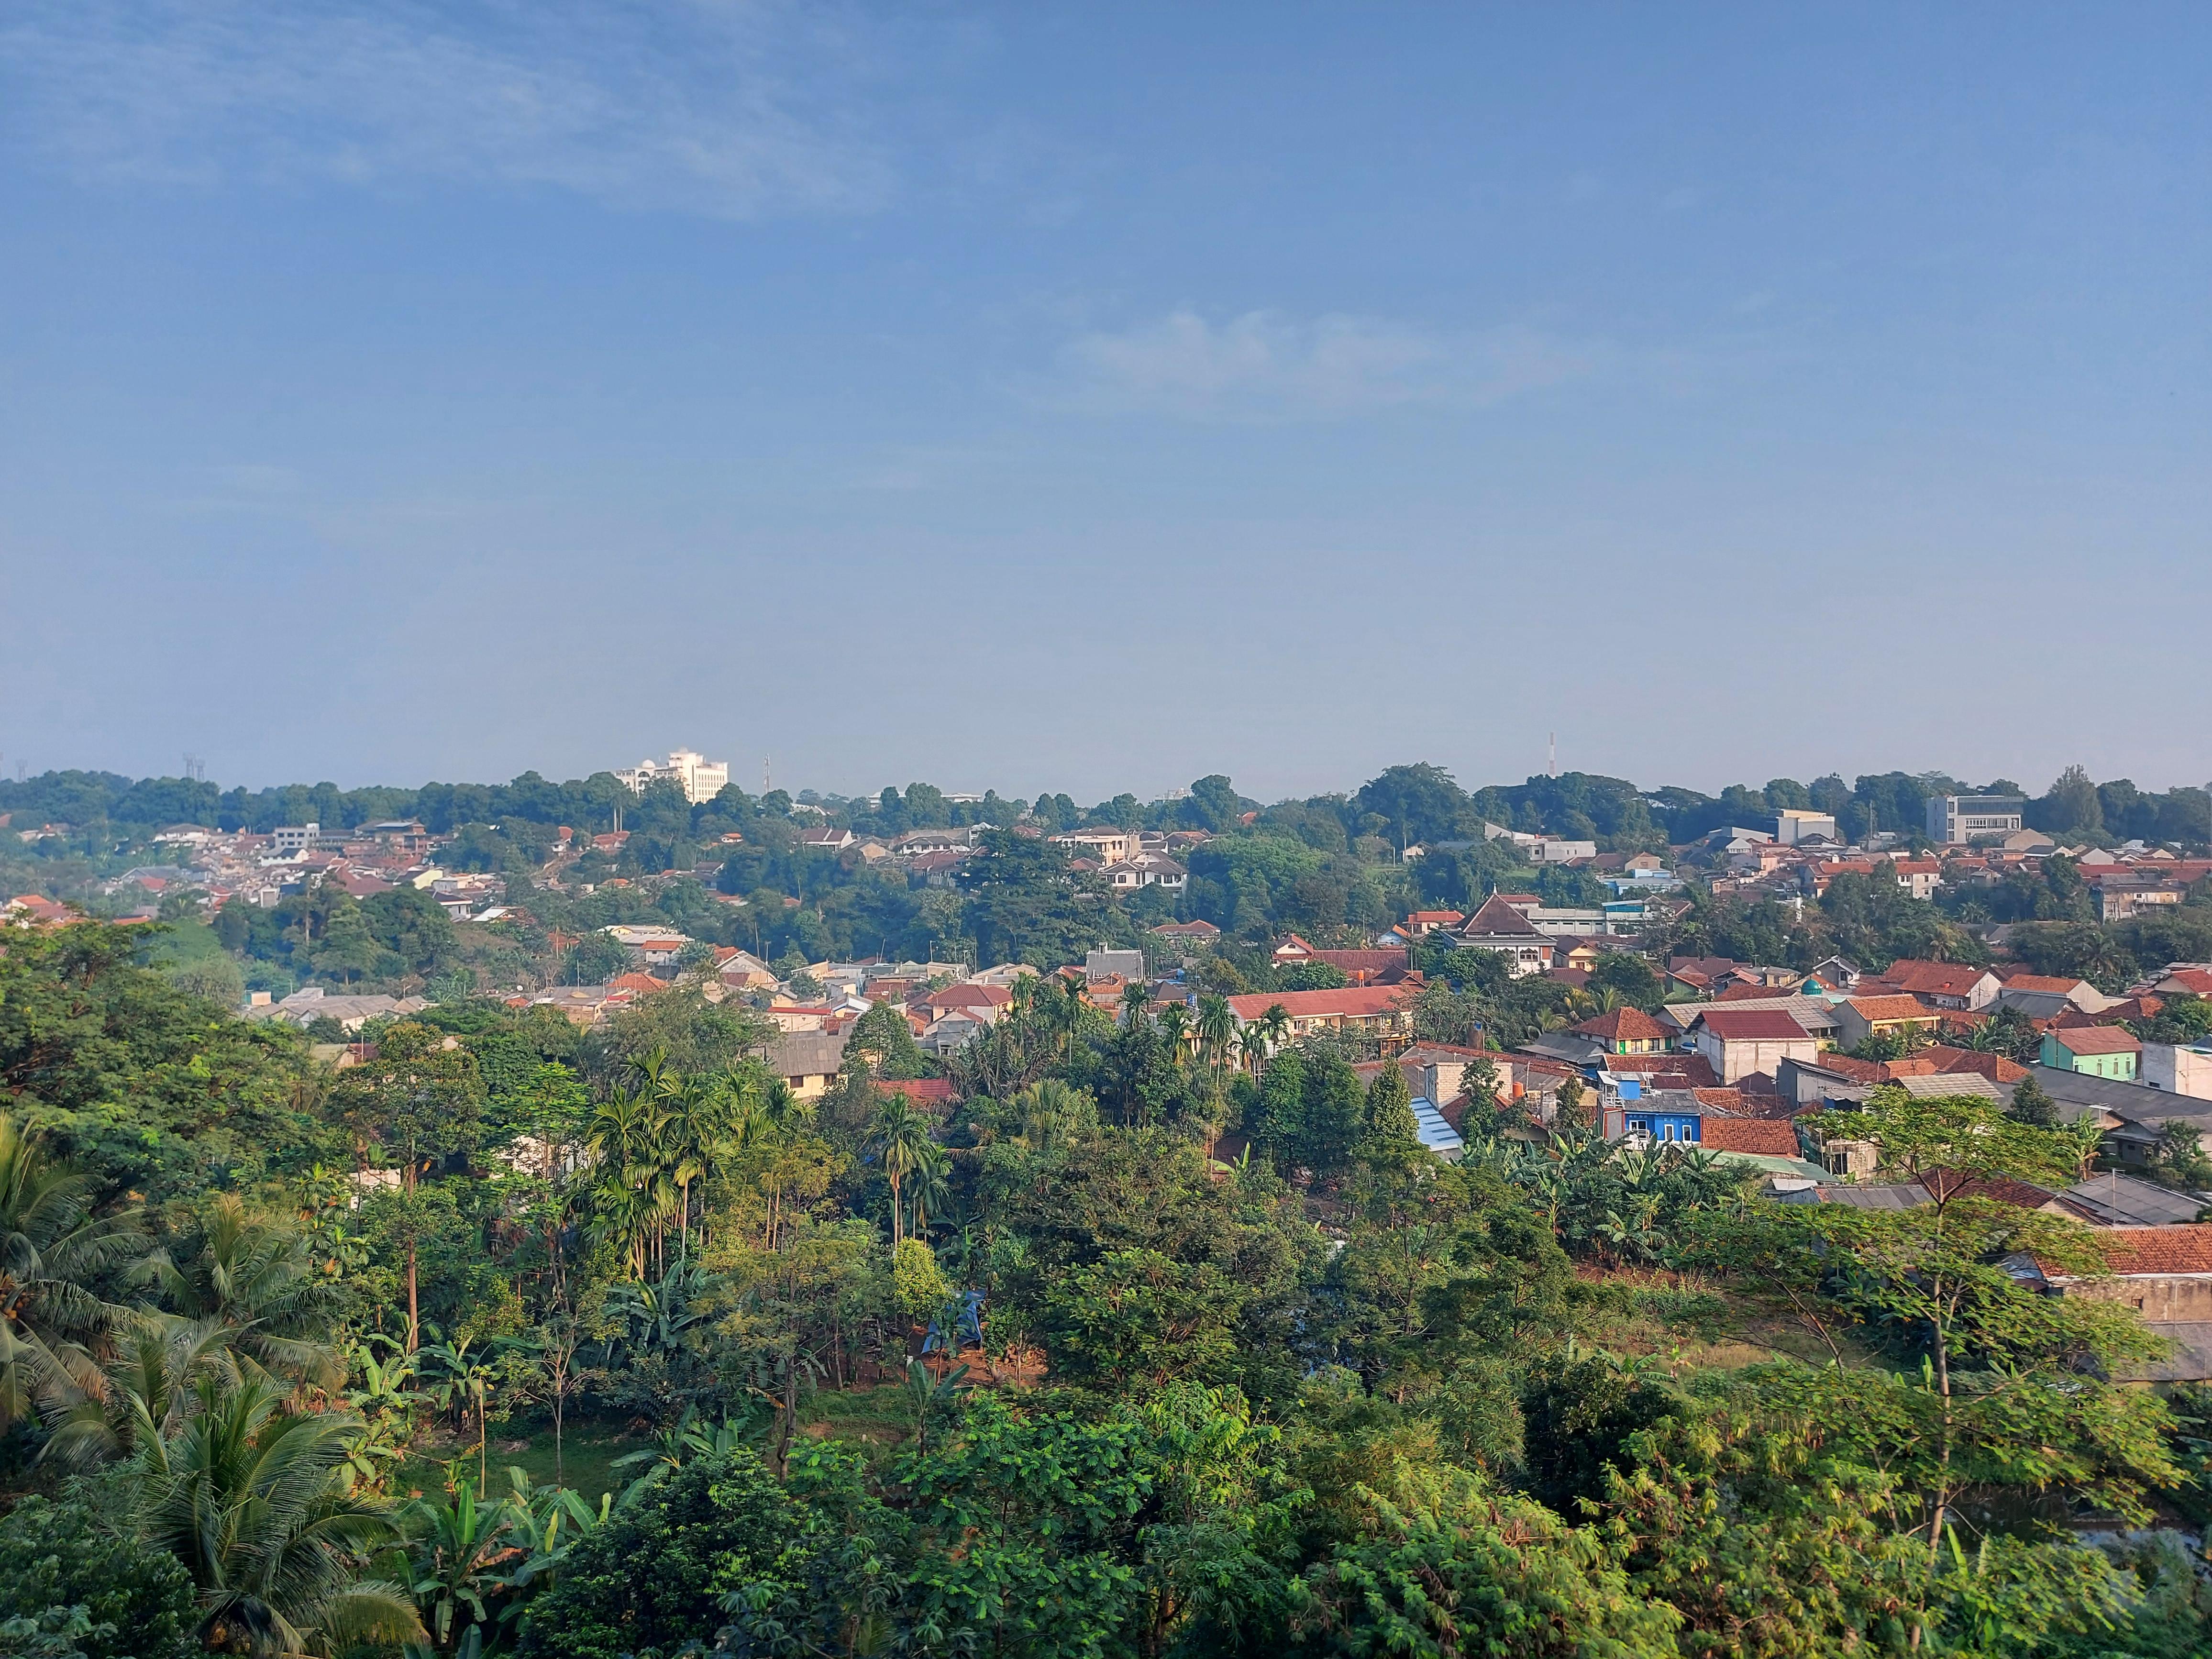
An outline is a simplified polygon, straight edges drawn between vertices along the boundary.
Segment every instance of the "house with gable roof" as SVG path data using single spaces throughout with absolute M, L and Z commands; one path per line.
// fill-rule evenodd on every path
M 2039 1062 L 2045 1066 L 2122 1081 L 2135 1081 L 2143 1046 L 2138 1038 L 2121 1026 L 2091 1026 L 2050 1029 L 2043 1036 Z
M 1509 974 L 1515 978 L 1547 972 L 1553 964 L 1557 942 L 1531 922 L 1522 908 L 1510 902 L 1507 896 L 1492 893 L 1462 927 L 1456 936 L 1461 947 L 1497 951 L 1505 957 Z

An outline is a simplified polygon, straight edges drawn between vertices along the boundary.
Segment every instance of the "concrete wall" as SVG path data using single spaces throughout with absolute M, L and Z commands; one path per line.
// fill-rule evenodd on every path
M 2062 1292 L 2068 1297 L 2116 1303 L 2138 1310 L 2146 1321 L 2162 1322 L 2212 1321 L 2212 1275 L 2169 1274 L 2122 1278 L 2067 1285 Z
M 2212 1099 L 2212 1054 L 2173 1045 L 2145 1043 L 2138 1077 L 2144 1084 L 2174 1093 L 2203 1099 Z

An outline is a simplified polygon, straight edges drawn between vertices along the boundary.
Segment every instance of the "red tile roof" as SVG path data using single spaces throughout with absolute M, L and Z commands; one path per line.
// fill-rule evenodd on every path
M 945 987 L 921 1000 L 923 1006 L 946 1011 L 956 1009 L 993 1008 L 1006 1006 L 1012 1001 L 1011 989 L 1003 986 L 965 984 Z
M 1372 982 L 1390 973 L 1402 974 L 1409 965 L 1408 952 L 1403 947 L 1355 950 L 1316 950 L 1312 952 L 1313 958 L 1334 967 L 1352 978 L 1355 983 Z
M 1610 1041 L 1666 1040 L 1671 1036 L 1668 1030 L 1649 1015 L 1632 1006 L 1625 1006 L 1581 1022 L 1571 1028 L 1575 1032 Z
M 1723 1042 L 1744 1041 L 1808 1040 L 1808 1035 L 1790 1014 L 1779 1010 L 1734 1010 L 1715 1007 L 1699 1015 L 1697 1022 Z
M 2133 1034 L 2120 1027 L 2099 1025 L 2076 1028 L 2054 1029 L 2049 1034 L 2062 1046 L 2076 1055 L 2139 1053 L 2142 1044 Z
M 2002 1055 L 1953 1048 L 1944 1045 L 1932 1045 L 1911 1058 L 1929 1062 L 1932 1073 L 1948 1074 L 1976 1073 L 2001 1085 L 2018 1083 L 2027 1075 L 2027 1068 Z
M 1837 1052 L 1826 1052 L 1820 1054 L 1811 1064 L 1854 1082 L 1873 1085 L 1890 1080 L 1892 1074 L 1889 1067 L 1880 1062 L 1864 1060 Z
M 928 1079 L 905 1080 L 878 1079 L 873 1085 L 879 1090 L 901 1094 L 919 1103 L 949 1103 L 954 1097 L 954 1086 L 948 1079 Z
M 1937 1012 L 1908 994 L 1867 995 L 1847 999 L 1849 1006 L 1869 1023 L 1889 1021 L 1912 1021 L 1934 1022 Z
M 1707 1115 L 1701 1119 L 1699 1144 L 1707 1151 L 1796 1158 L 1802 1156 L 1793 1125 L 1783 1121 Z
M 1921 994 L 1943 994 L 1964 996 L 1988 973 L 1987 969 L 1964 964 L 1944 963 L 1915 959 L 1899 959 L 1877 977 L 1900 991 Z
M 2189 1224 L 2167 1225 L 2122 1226 L 2100 1230 L 2097 1236 L 2106 1249 L 2112 1273 L 2125 1275 L 2172 1273 L 2212 1273 L 2212 1224 Z
M 1270 1007 L 1279 1004 L 1292 1018 L 1367 1018 L 1389 1013 L 1400 1007 L 1407 993 L 1404 987 L 1371 987 L 1293 992 L 1255 994 L 1229 997 L 1229 1006 L 1241 1021 L 1253 1021 L 1263 1018 Z
M 1958 1196 L 1984 1198 L 2030 1210 L 2039 1209 L 2057 1200 L 2070 1212 L 2076 1209 L 2059 1194 L 2032 1183 L 2001 1176 L 1972 1176 L 1938 1167 L 1922 1172 L 1919 1182 L 1938 1200 Z
M 640 994 L 649 994 L 667 989 L 670 982 L 645 974 L 631 972 L 617 975 L 606 981 L 611 989 L 625 990 Z
M 1741 966 L 1731 958 L 1676 957 L 1668 958 L 1668 971 L 1687 977 L 1692 976 L 1707 981 Z
M 2003 982 L 2008 989 L 2065 994 L 2070 993 L 2085 982 L 2075 976 L 2047 976 L 2027 973 L 2012 973 L 2004 977 Z

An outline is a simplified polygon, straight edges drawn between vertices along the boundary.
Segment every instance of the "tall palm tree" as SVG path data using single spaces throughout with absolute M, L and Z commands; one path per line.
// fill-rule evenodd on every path
M 173 1436 L 143 1443 L 132 1464 L 138 1528 L 147 1540 L 177 1555 L 199 1589 L 203 1641 L 213 1650 L 282 1656 L 371 1644 L 391 1645 L 424 1639 L 423 1628 L 405 1592 L 395 1584 L 359 1577 L 362 1568 L 397 1536 L 385 1505 L 343 1490 L 338 1474 L 358 1420 L 345 1413 L 284 1413 L 284 1390 L 260 1380 L 234 1387 L 206 1376 L 198 1385 L 195 1408 Z
M 1121 997 L 1121 1002 L 1127 1030 L 1133 1031 L 1145 1018 L 1153 1000 L 1150 987 L 1140 979 L 1130 982 L 1125 986 Z
M 1071 1049 L 1073 1036 L 1081 1028 L 1089 1008 L 1085 982 L 1079 975 L 1068 975 L 1060 978 L 1060 992 L 1051 1011 L 1054 1027 L 1060 1036 L 1061 1057 L 1065 1060 Z
M 914 1235 L 927 1237 L 929 1214 L 940 1212 L 951 1195 L 950 1153 L 933 1140 L 909 1179 Z
M 1163 1011 L 1157 1021 L 1157 1025 L 1167 1049 L 1171 1064 L 1180 1065 L 1183 1061 L 1190 1029 L 1189 1017 L 1186 1007 L 1179 1003 L 1170 1003 Z
M 1279 1048 L 1291 1034 L 1292 1024 L 1291 1016 L 1281 1003 L 1271 1004 L 1261 1017 L 1258 1024 L 1266 1035 L 1272 1052 Z
M 586 1131 L 586 1146 L 593 1160 L 592 1204 L 596 1231 L 623 1244 L 633 1278 L 643 1278 L 645 1272 L 645 1243 L 650 1217 L 641 1188 L 642 1172 L 648 1167 L 655 1132 L 653 1105 L 647 1097 L 617 1089 L 597 1106 Z
M 1226 1050 L 1237 1030 L 1236 1017 L 1225 996 L 1213 992 L 1200 998 L 1196 1023 L 1196 1033 L 1207 1054 L 1209 1063 L 1217 1072 L 1224 1062 Z
M 126 1261 L 144 1246 L 143 1220 L 136 1210 L 98 1218 L 90 1214 L 93 1179 L 70 1166 L 49 1161 L 41 1136 L 20 1127 L 12 1116 L 0 1113 L 0 1430 L 40 1407 L 62 1410 L 76 1402 L 99 1378 L 93 1348 L 122 1311 L 103 1302 L 90 1288 L 100 1274 Z
M 1263 1027 L 1255 1023 L 1244 1028 L 1238 1037 L 1237 1044 L 1242 1060 L 1257 1076 L 1270 1052 L 1270 1042 Z
M 872 1139 L 891 1188 L 894 1244 L 903 1237 L 903 1206 L 902 1189 L 906 1180 L 920 1168 L 934 1146 L 931 1122 L 902 1094 L 884 1103 L 877 1118 Z
M 1084 1103 L 1079 1092 L 1058 1079 L 1044 1079 L 1018 1092 L 1011 1103 L 1019 1115 L 1021 1139 L 1034 1150 L 1048 1151 L 1064 1143 L 1079 1122 Z

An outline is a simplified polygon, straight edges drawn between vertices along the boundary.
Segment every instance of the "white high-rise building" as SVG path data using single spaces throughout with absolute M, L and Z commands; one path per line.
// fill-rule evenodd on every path
M 647 757 L 635 769 L 617 770 L 614 775 L 634 793 L 641 795 L 652 783 L 665 779 L 678 782 L 690 802 L 696 805 L 714 798 L 729 781 L 728 763 L 708 762 L 697 752 L 680 749 L 671 751 L 665 761 L 658 763 Z

